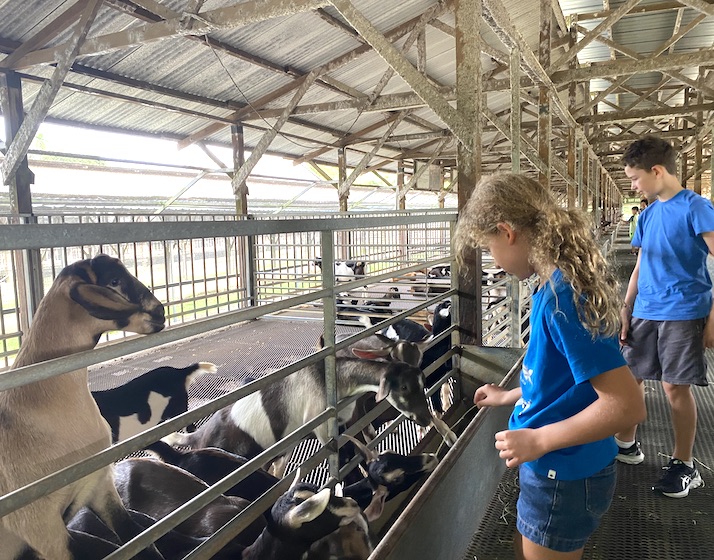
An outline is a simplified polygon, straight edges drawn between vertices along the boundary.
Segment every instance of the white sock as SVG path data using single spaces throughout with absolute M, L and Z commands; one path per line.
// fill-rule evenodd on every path
M 635 440 L 633 440 L 628 442 L 622 441 L 615 437 L 615 441 L 619 448 L 628 448 L 635 444 Z
M 682 462 L 690 468 L 693 468 L 693 460 L 688 460 L 690 461 L 684 461 Z

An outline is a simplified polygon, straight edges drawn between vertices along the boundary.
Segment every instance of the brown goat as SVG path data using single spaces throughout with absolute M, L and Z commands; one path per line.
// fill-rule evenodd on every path
M 111 446 L 111 433 L 88 389 L 87 370 L 83 368 L 34 383 L 0 392 L 0 496 L 8 493 Z M 94 258 L 76 262 L 62 270 L 41 302 L 15 362 L 14 368 L 93 349 L 104 332 L 119 330 L 144 334 L 157 332 L 164 328 L 165 319 L 163 306 L 144 285 L 131 275 L 119 260 L 104 254 Z M 1 518 L 1 533 L 10 532 L 25 543 L 25 550 L 16 545 L 8 558 L 18 557 L 24 552 L 52 560 L 68 560 L 72 558 L 68 545 L 69 536 L 65 524 L 82 506 L 88 506 L 125 541 L 136 535 L 138 529 L 124 508 L 113 483 L 112 468 L 107 466 Z M 152 546 L 143 557 L 161 558 Z

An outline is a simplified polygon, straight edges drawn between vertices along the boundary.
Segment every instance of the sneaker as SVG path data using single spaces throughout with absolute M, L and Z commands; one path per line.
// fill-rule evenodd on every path
M 681 498 L 686 497 L 691 489 L 703 486 L 703 481 L 696 467 L 690 467 L 680 460 L 672 458 L 667 466 L 662 468 L 667 471 L 658 482 L 653 486 L 653 490 L 661 493 L 665 496 L 675 498 Z
M 622 463 L 634 465 L 642 463 L 644 460 L 644 454 L 641 450 L 639 442 L 636 442 L 628 448 L 618 447 L 618 453 L 616 457 L 617 461 Z

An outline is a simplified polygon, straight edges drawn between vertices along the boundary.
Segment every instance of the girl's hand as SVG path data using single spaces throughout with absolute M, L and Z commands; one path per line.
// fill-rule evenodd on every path
M 507 404 L 506 397 L 509 391 L 495 384 L 486 384 L 479 387 L 476 391 L 474 397 L 474 404 L 480 408 L 490 406 L 501 406 Z
M 535 460 L 543 456 L 548 450 L 541 445 L 538 435 L 538 431 L 534 429 L 525 428 L 523 429 L 502 431 L 495 434 L 495 447 L 499 452 L 499 456 L 504 459 L 507 467 L 512 468 L 524 463 Z

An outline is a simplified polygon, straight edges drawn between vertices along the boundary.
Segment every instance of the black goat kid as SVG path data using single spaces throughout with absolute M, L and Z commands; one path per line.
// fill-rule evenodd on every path
M 102 415 L 108 422 L 112 432 L 112 443 L 126 439 L 188 410 L 188 389 L 193 382 L 204 373 L 214 373 L 218 370 L 213 363 L 199 362 L 184 368 L 178 368 L 167 366 L 156 368 L 118 387 L 101 391 L 92 391 L 92 395 L 96 402 Z M 190 424 L 186 430 L 195 432 L 195 424 Z

